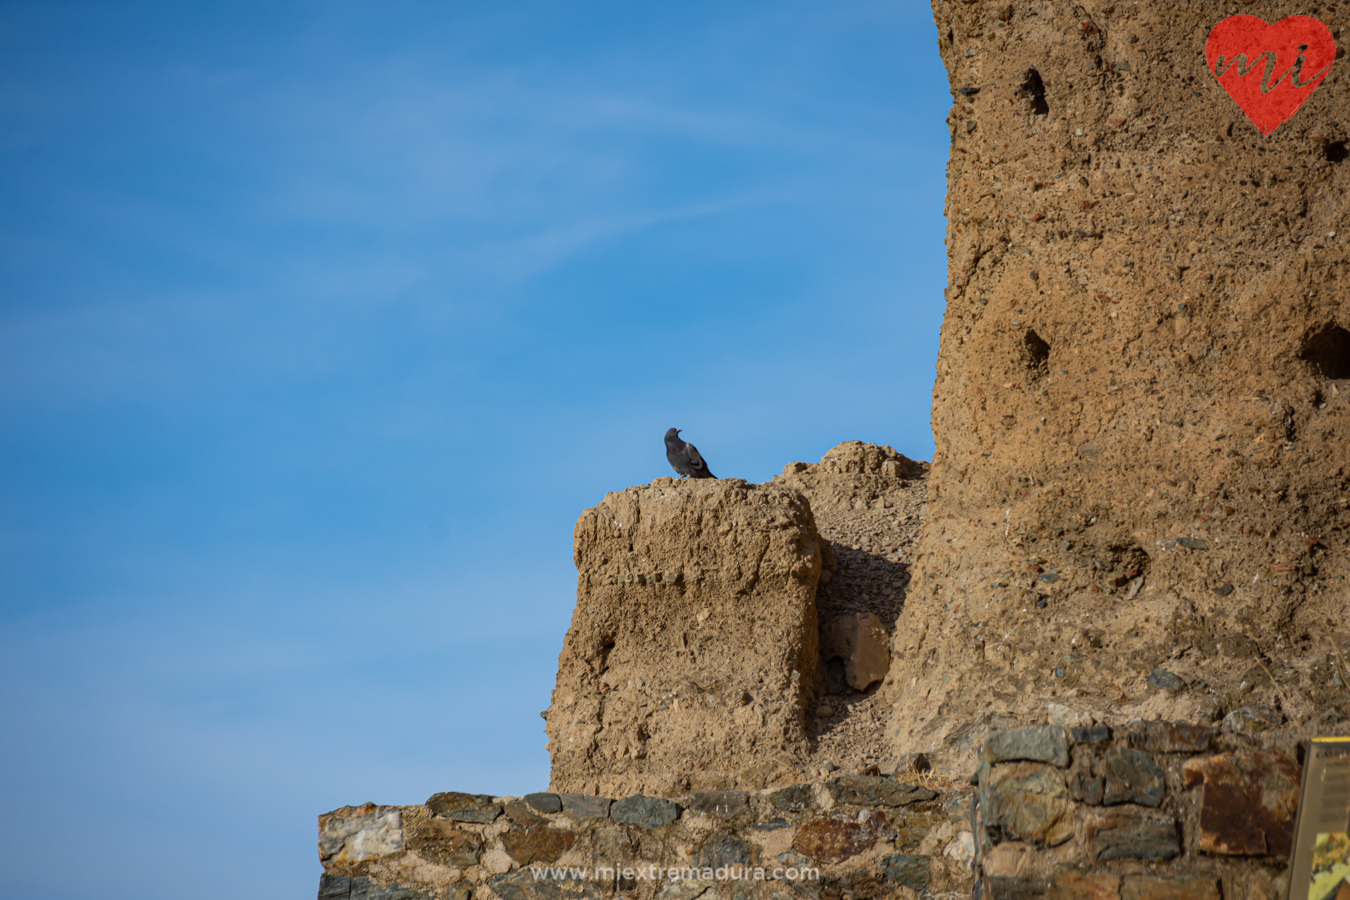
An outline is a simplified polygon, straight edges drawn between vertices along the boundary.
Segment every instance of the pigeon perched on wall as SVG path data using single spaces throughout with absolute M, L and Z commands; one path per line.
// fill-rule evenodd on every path
M 709 470 L 706 463 L 695 446 L 679 438 L 680 429 L 671 428 L 665 433 L 666 457 L 673 468 L 681 477 L 688 476 L 694 478 L 717 478 Z

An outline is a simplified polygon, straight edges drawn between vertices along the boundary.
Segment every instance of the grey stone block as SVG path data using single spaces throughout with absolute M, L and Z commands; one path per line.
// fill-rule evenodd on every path
M 336 876 L 325 873 L 321 876 L 317 900 L 435 900 L 432 893 L 401 887 L 398 883 L 385 887 L 367 877 L 356 877 Z
M 1129 741 L 1132 746 L 1147 752 L 1178 752 L 1195 753 L 1207 750 L 1212 739 L 1219 732 L 1215 728 L 1178 722 L 1160 721 L 1145 721 L 1132 726 L 1129 732 Z
M 990 735 L 984 742 L 982 750 L 983 761 L 992 764 L 1006 761 L 1023 760 L 1049 763 L 1062 768 L 1069 764 L 1067 731 L 1060 725 L 1043 725 L 1011 729 Z
M 779 817 L 765 822 L 757 823 L 750 825 L 750 828 L 761 831 L 767 831 L 780 830 L 791 826 L 787 819 Z
M 565 793 L 559 795 L 563 810 L 567 815 L 573 818 L 604 818 L 608 816 L 613 801 L 607 798 L 583 794 Z
M 1079 726 L 1071 728 L 1070 733 L 1074 742 L 1079 744 L 1092 743 L 1098 743 L 1110 741 L 1112 737 L 1112 729 L 1105 725 L 1097 725 L 1093 726 Z
M 382 886 L 367 877 L 351 878 L 352 886 L 350 900 L 435 900 L 433 893 L 401 887 L 397 882 L 387 887 Z
M 1105 754 L 1097 768 L 1103 780 L 1103 805 L 1110 806 L 1132 803 L 1155 808 L 1160 806 L 1164 792 L 1164 772 L 1152 756 L 1139 750 L 1117 747 Z
M 1222 731 L 1252 734 L 1257 733 L 1281 726 L 1286 720 L 1282 713 L 1268 705 L 1250 705 L 1232 711 L 1223 718 L 1220 726 Z
M 1182 690 L 1185 686 L 1185 682 L 1178 676 L 1171 672 L 1160 668 L 1153 668 L 1150 673 L 1148 684 L 1156 688 L 1174 692 Z
M 318 891 L 317 900 L 349 900 L 351 889 L 351 878 L 344 876 L 335 876 L 324 872 L 321 876 Z
M 1087 841 L 1092 857 L 1100 861 L 1115 859 L 1173 859 L 1181 853 L 1176 820 L 1164 814 L 1127 807 L 1108 812 L 1089 820 L 1086 827 Z
M 654 829 L 670 824 L 679 817 L 679 808 L 674 802 L 661 798 L 650 798 L 639 794 L 615 801 L 610 809 L 610 818 L 619 823 L 637 825 L 645 829 Z
M 546 792 L 538 792 L 525 795 L 523 801 L 534 811 L 541 814 L 556 814 L 562 810 L 562 803 L 558 794 Z
M 1101 806 L 1103 799 L 1103 778 L 1095 776 L 1086 768 L 1076 768 L 1069 771 L 1066 780 L 1067 786 L 1071 797 L 1077 801 L 1088 805 Z
M 900 783 L 886 777 L 874 776 L 842 776 L 829 783 L 827 788 L 837 803 L 870 806 L 898 807 L 933 799 L 937 796 L 934 791 L 918 786 Z

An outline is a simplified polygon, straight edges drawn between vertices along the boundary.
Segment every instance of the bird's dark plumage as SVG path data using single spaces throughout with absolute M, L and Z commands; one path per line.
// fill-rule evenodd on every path
M 681 476 L 688 476 L 694 478 L 717 478 L 711 472 L 695 446 L 679 438 L 680 429 L 671 428 L 665 433 L 666 456 L 673 469 Z

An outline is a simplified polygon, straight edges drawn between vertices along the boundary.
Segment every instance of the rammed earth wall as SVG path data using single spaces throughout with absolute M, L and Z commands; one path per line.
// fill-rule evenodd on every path
M 969 758 L 952 740 L 989 721 L 1046 722 L 1048 704 L 1113 725 L 1138 717 L 1216 721 L 1253 704 L 1270 708 L 1285 727 L 1326 734 L 1344 729 L 1349 698 L 1334 647 L 1350 643 L 1347 547 L 1350 525 L 1350 328 L 1347 189 L 1350 184 L 1350 65 L 1340 60 L 1291 122 L 1264 138 L 1209 73 L 1203 51 L 1214 24 L 1237 11 L 1273 22 L 1294 12 L 1322 19 L 1338 37 L 1350 11 L 1343 3 L 1211 2 L 935 0 L 933 9 L 952 94 L 947 204 L 949 281 L 934 392 L 929 511 L 904 611 L 896 624 L 889 692 L 894 749 Z
M 830 551 L 819 536 L 809 503 L 800 491 L 774 483 L 755 485 L 737 479 L 656 479 L 653 483 L 612 493 L 578 519 L 573 549 L 578 572 L 577 606 L 563 644 L 552 705 L 546 713 L 553 789 L 615 796 L 634 793 L 668 796 L 692 790 L 757 787 L 793 781 L 810 751 L 804 709 L 814 690 L 819 663 L 816 588 Z

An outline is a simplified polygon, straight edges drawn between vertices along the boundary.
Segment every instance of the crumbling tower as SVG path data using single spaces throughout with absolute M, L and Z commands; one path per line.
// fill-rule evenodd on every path
M 1350 453 L 1350 307 L 1345 304 L 1350 67 L 1340 62 L 1292 120 L 1264 138 L 1206 68 L 1204 48 L 1211 27 L 1235 10 L 1215 2 L 1006 3 L 1002 0 L 936 1 L 933 7 L 953 98 L 947 207 L 949 282 L 934 395 L 935 454 L 925 535 L 893 649 L 891 734 L 899 750 L 961 750 L 960 736 L 993 714 L 1026 722 L 1054 717 L 1214 719 L 1246 706 L 1276 724 L 1329 728 L 1344 719 L 1332 640 L 1347 641 L 1347 457 Z M 1317 17 L 1339 35 L 1344 8 L 1328 2 L 1294 10 L 1261 0 L 1239 8 L 1272 23 L 1293 10 Z

